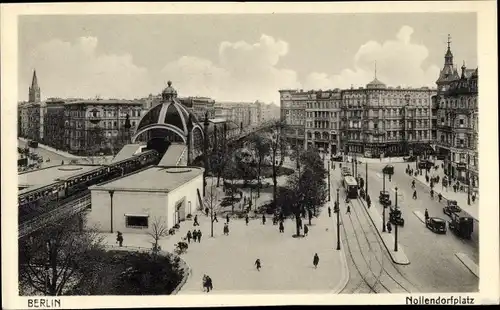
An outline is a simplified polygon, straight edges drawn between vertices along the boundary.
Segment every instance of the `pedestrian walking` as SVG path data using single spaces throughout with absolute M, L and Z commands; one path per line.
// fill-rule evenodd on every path
M 116 237 L 117 242 L 121 248 L 123 244 L 123 237 L 122 233 L 118 231 L 117 234 L 117 239 Z
M 246 214 L 245 219 L 246 224 L 248 227 L 249 219 L 248 214 Z
M 304 225 L 304 236 L 307 236 L 308 234 L 309 229 L 307 225 Z
M 433 200 L 434 194 L 434 192 L 432 188 L 430 191 L 430 195 Z
M 330 218 L 331 216 L 331 208 L 332 207 L 328 206 L 328 214 Z
M 227 223 L 224 224 L 223 233 L 225 235 L 229 235 L 229 228 Z
M 197 242 L 197 239 L 198 235 L 197 230 L 194 229 L 192 233 L 193 242 Z
M 262 223 L 264 226 L 266 222 L 266 218 L 264 214 L 262 216 Z
M 218 214 L 214 213 L 214 221 L 218 223 L 217 215 Z
M 319 257 L 317 253 L 316 252 L 313 258 L 313 264 L 315 269 L 316 269 L 319 263 Z
M 194 219 L 193 226 L 199 226 L 197 215 L 195 215 Z
M 229 216 L 230 215 L 226 214 L 226 223 L 229 223 Z
M 350 205 L 347 205 L 347 210 L 346 214 L 349 213 L 350 214 L 351 213 L 350 209 Z
M 280 221 L 279 226 L 279 231 L 280 233 L 284 233 L 284 225 L 283 221 Z
M 415 180 L 412 180 L 412 187 L 411 185 L 412 189 L 415 189 Z
M 201 229 L 200 231 L 199 228 L 197 234 L 198 238 L 198 242 L 200 243 L 202 235 Z
M 257 259 L 254 264 L 256 267 L 257 271 L 260 271 L 261 267 L 261 264 L 260 259 Z
M 424 215 L 425 217 L 425 218 L 426 223 L 429 218 L 429 215 L 428 210 L 426 207 Z
M 188 242 L 189 244 L 192 237 L 192 235 L 191 231 L 188 231 L 187 233 L 187 237 L 186 235 Z
M 388 233 L 391 233 L 392 229 L 392 226 L 390 222 L 387 222 L 386 226 L 387 228 Z
M 441 202 L 442 198 L 442 194 L 440 192 L 438 195 L 439 202 Z
M 208 218 L 208 216 L 209 209 L 207 206 L 205 209 L 205 213 Z
M 417 194 L 416 190 L 414 190 L 412 198 L 416 200 L 417 198 Z

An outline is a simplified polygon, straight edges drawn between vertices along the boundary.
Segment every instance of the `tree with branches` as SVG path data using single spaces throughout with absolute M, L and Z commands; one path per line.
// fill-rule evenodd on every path
M 159 240 L 164 237 L 168 235 L 168 228 L 164 217 L 162 216 L 160 217 L 155 217 L 152 222 L 151 225 L 151 229 L 148 233 L 148 234 L 152 239 L 152 251 L 153 257 L 155 257 L 156 258 L 161 250 L 161 248 L 159 245 Z
M 216 186 L 215 186 L 213 177 L 212 177 L 210 182 L 211 182 L 209 189 L 206 191 L 207 195 L 205 196 L 204 201 L 205 208 L 208 208 L 209 213 L 210 217 L 211 231 L 211 237 L 215 237 L 213 235 L 213 227 L 214 223 L 216 220 L 216 216 L 217 212 L 220 208 L 220 202 L 219 200 L 220 196 Z
M 249 136 L 249 146 L 253 151 L 254 159 L 256 163 L 257 177 L 257 181 L 258 185 L 257 190 L 257 197 L 260 197 L 260 190 L 262 185 L 261 182 L 261 170 L 265 159 L 270 155 L 271 149 L 271 140 L 264 136 L 256 133 Z
M 36 234 L 19 241 L 19 276 L 20 290 L 33 296 L 33 292 L 50 296 L 60 296 L 73 287 L 78 285 L 83 281 L 88 278 L 88 274 L 93 272 L 92 262 L 96 260 L 94 253 L 103 249 L 102 239 L 96 230 L 77 231 L 73 222 L 69 221 L 64 221 L 52 224 Z
M 286 157 L 287 153 L 287 143 L 285 135 L 285 126 L 284 122 L 280 120 L 273 123 L 270 129 L 270 132 L 267 133 L 270 143 L 270 157 L 272 168 L 273 190 L 273 202 L 276 206 L 277 196 L 277 179 L 279 170 L 282 166 Z

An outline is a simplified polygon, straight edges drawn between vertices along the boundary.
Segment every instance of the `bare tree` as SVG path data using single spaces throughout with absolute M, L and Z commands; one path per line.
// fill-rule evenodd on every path
M 266 137 L 262 135 L 256 134 L 252 134 L 249 138 L 249 142 L 250 146 L 253 151 L 255 159 L 257 166 L 257 180 L 258 184 L 257 191 L 257 197 L 260 197 L 261 181 L 261 172 L 262 166 L 266 157 L 270 155 L 271 149 L 271 140 Z
M 150 235 L 153 240 L 152 245 L 152 252 L 154 257 L 156 257 L 161 250 L 161 248 L 159 245 L 159 240 L 163 237 L 168 235 L 168 228 L 165 220 L 163 216 L 159 217 L 155 217 L 151 225 L 151 229 L 148 233 L 149 237 Z
M 102 248 L 102 239 L 96 230 L 92 229 L 81 232 L 76 230 L 73 221 L 67 221 L 53 224 L 42 231 L 23 240 L 19 240 L 19 276 L 20 290 L 30 295 L 36 292 L 44 295 L 55 296 L 64 295 L 69 290 L 83 281 L 92 271 L 91 263 L 95 258 L 94 253 Z
M 211 181 L 210 188 L 206 191 L 207 195 L 205 196 L 204 201 L 205 208 L 208 208 L 209 214 L 210 212 L 211 226 L 211 237 L 213 237 L 213 227 L 214 223 L 216 220 L 216 212 L 220 209 L 219 194 L 219 193 L 216 186 L 214 184 L 214 180 L 212 176 Z
M 276 206 L 277 196 L 277 178 L 280 167 L 282 167 L 286 156 L 287 148 L 287 142 L 285 136 L 285 126 L 283 121 L 277 121 L 272 124 L 271 128 L 271 132 L 267 133 L 270 140 L 270 158 L 272 166 L 273 192 L 273 202 Z

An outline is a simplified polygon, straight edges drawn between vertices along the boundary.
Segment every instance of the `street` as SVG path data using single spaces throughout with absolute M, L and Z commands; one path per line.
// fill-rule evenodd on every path
M 424 213 L 427 207 L 430 216 L 438 216 L 446 220 L 450 219 L 442 211 L 442 205 L 436 200 L 431 200 L 427 189 L 416 181 L 416 187 L 418 194 L 418 200 L 411 199 L 413 191 L 411 187 L 411 177 L 405 174 L 406 163 L 394 163 L 395 173 L 392 177 L 392 182 L 389 182 L 386 175 L 386 189 L 390 194 L 393 205 L 395 201 L 395 193 L 393 189 L 397 186 L 399 195 L 398 202 L 405 220 L 405 227 L 399 227 L 398 235 L 398 242 L 404 247 L 405 252 L 411 263 L 406 266 L 397 266 L 402 272 L 417 288 L 421 292 L 429 292 L 478 291 L 478 279 L 456 258 L 455 253 L 465 253 L 477 264 L 479 260 L 478 245 L 477 240 L 478 222 L 474 228 L 476 236 L 470 241 L 466 241 L 459 238 L 450 231 L 445 235 L 439 235 L 428 230 L 422 222 L 412 212 L 416 210 Z M 379 191 L 382 190 L 382 177 L 381 171 L 385 164 L 374 164 L 368 164 L 368 190 L 372 200 L 372 207 L 379 209 L 382 215 L 382 208 L 378 202 Z M 358 173 L 365 179 L 365 165 L 358 165 Z M 334 173 L 339 179 L 341 172 L 337 169 Z M 386 220 L 389 214 L 386 209 Z M 343 202 L 340 209 L 345 208 Z
M 61 165 L 62 161 L 67 164 L 73 159 L 71 158 L 65 157 L 56 153 L 47 150 L 39 146 L 38 148 L 30 148 L 30 151 L 35 153 L 42 157 L 43 159 L 43 163 L 41 164 L 41 168 L 49 167 L 59 165 Z M 18 147 L 24 148 L 27 146 L 27 142 L 26 142 L 22 140 L 18 139 Z M 50 162 L 45 161 L 50 158 Z

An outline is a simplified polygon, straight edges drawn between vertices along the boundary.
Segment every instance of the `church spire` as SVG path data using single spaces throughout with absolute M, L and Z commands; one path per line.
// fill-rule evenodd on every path
M 29 102 L 39 102 L 40 100 L 40 88 L 38 85 L 36 70 L 34 70 L 33 74 L 31 87 L 29 87 Z
M 451 36 L 452 35 L 448 34 L 447 47 L 447 51 L 445 55 L 445 66 L 448 65 L 453 66 L 453 55 L 451 51 Z
M 374 79 L 377 79 L 377 63 L 375 60 L 374 68 L 375 66 L 374 71 Z

